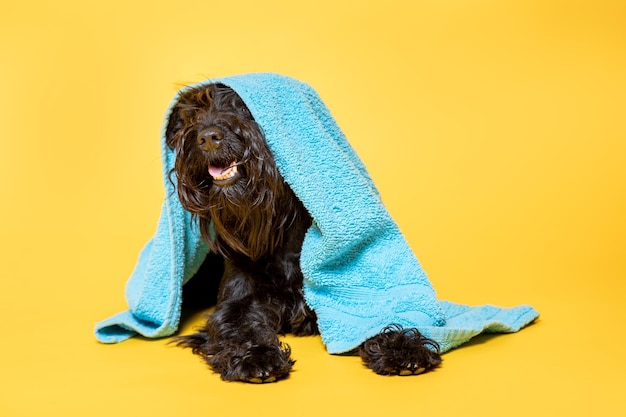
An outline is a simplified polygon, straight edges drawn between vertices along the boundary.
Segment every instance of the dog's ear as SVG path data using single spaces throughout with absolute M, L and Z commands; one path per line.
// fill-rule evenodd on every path
M 165 133 L 166 137 L 166 142 L 167 146 L 171 149 L 175 148 L 177 139 L 176 138 L 178 132 L 185 127 L 185 121 L 182 109 L 179 102 L 174 105 L 169 115 L 168 119 Z

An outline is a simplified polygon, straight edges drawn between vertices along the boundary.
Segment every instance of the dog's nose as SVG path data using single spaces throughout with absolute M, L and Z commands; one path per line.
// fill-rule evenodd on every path
M 204 130 L 199 133 L 197 139 L 198 144 L 202 150 L 207 151 L 214 150 L 218 148 L 224 136 L 223 131 L 219 128 L 215 127 L 211 127 Z

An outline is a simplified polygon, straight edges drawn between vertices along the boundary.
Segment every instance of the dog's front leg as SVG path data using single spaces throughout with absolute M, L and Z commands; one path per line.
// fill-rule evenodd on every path
M 390 325 L 377 335 L 366 340 L 360 347 L 358 351 L 365 365 L 377 373 L 383 375 L 417 375 L 437 367 L 441 362 L 439 351 L 439 346 L 436 342 L 425 337 L 415 328 L 405 329 L 398 325 Z
M 258 383 L 273 382 L 288 376 L 294 362 L 290 357 L 290 350 L 288 346 L 280 342 L 277 335 L 281 326 L 281 318 L 280 307 L 272 295 L 263 290 L 262 286 L 255 285 L 259 277 L 252 277 L 228 264 L 222 281 L 220 299 L 215 310 L 209 317 L 203 329 L 195 334 L 181 337 L 177 339 L 179 345 L 192 348 L 193 352 L 203 357 L 213 370 L 225 380 Z
M 290 350 L 288 346 L 280 342 L 277 335 L 279 318 L 271 307 L 252 296 L 248 296 L 235 300 L 230 300 L 222 302 L 208 320 L 206 327 L 210 342 L 210 350 L 205 358 L 207 363 L 225 380 L 251 382 L 256 383 L 273 382 L 286 377 L 291 369 L 294 362 L 290 357 Z

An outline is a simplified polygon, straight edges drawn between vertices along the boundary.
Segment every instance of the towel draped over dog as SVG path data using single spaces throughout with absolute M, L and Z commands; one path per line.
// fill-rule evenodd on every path
M 341 353 L 349 351 L 391 324 L 418 328 L 421 333 L 439 343 L 442 353 L 460 345 L 483 332 L 515 332 L 537 318 L 538 314 L 532 307 L 525 305 L 509 308 L 490 306 L 468 306 L 439 300 L 425 273 L 396 224 L 386 209 L 368 172 L 316 92 L 306 84 L 289 77 L 268 73 L 258 73 L 208 80 L 187 88 L 212 83 L 223 83 L 238 93 L 263 131 L 281 174 L 311 215 L 314 222 L 307 232 L 302 246 L 301 261 L 306 302 L 317 314 L 320 334 L 329 353 Z M 125 290 L 129 309 L 96 324 L 95 335 L 103 343 L 120 342 L 138 334 L 151 338 L 169 336 L 178 329 L 181 311 L 183 285 L 196 273 L 209 251 L 192 216 L 180 204 L 170 173 L 174 165 L 175 153 L 165 145 L 165 126 L 161 143 L 165 197 L 155 234 L 142 250 Z M 165 122 L 177 100 L 177 95 L 171 104 Z

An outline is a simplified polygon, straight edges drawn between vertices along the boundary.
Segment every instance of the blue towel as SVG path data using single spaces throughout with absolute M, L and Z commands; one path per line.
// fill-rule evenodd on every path
M 306 301 L 317 314 L 320 333 L 329 353 L 343 353 L 351 350 L 392 323 L 415 328 L 439 343 L 443 352 L 458 346 L 482 332 L 516 332 L 539 316 L 531 306 L 504 308 L 489 306 L 467 306 L 438 300 L 434 289 L 398 227 L 384 206 L 377 190 L 366 169 L 316 92 L 304 83 L 278 74 L 258 73 L 209 80 L 195 85 L 219 82 L 231 87 L 240 95 L 263 130 L 280 172 L 312 216 L 313 222 L 303 241 L 301 260 Z M 126 288 L 129 309 L 97 324 L 95 333 L 98 340 L 105 343 L 120 342 L 138 333 L 151 338 L 169 336 L 177 330 L 180 318 L 182 287 L 197 271 L 209 250 L 190 214 L 183 209 L 168 175 L 174 164 L 175 154 L 166 146 L 164 133 L 161 143 L 164 181 L 166 195 L 156 233 L 142 250 Z

